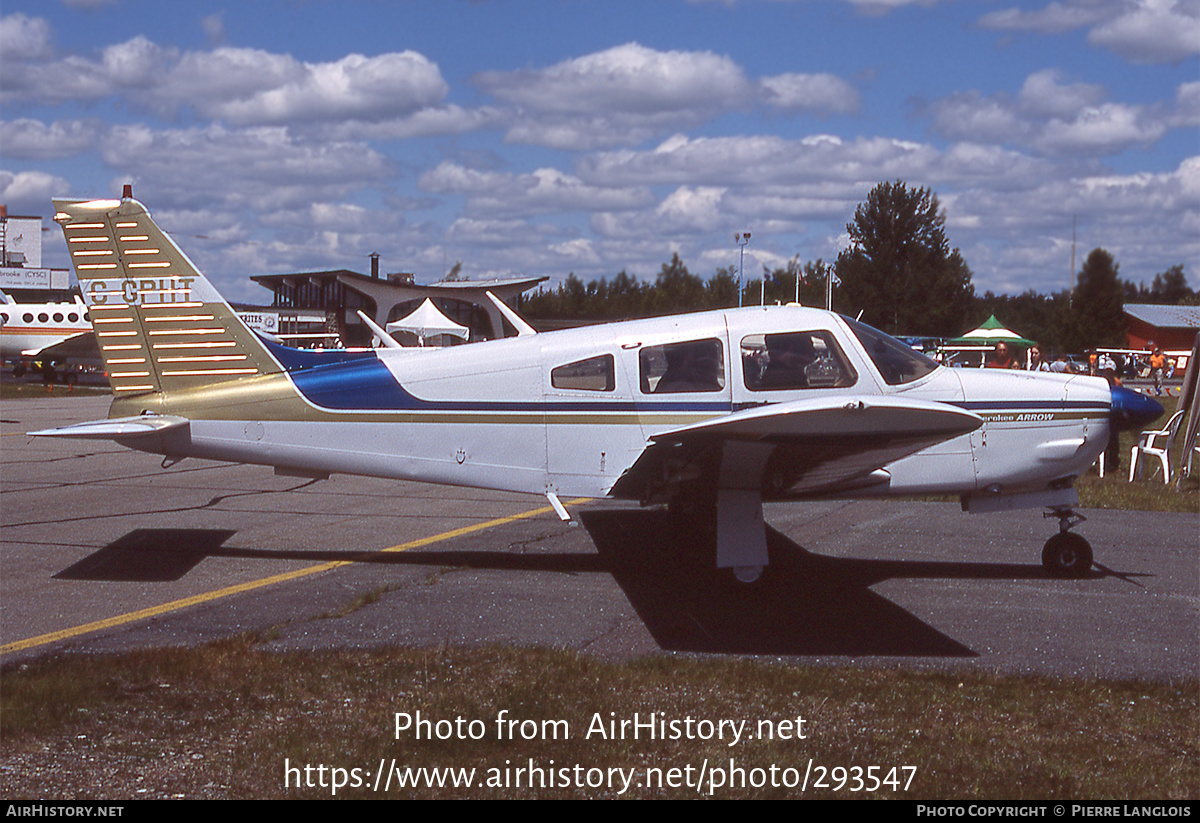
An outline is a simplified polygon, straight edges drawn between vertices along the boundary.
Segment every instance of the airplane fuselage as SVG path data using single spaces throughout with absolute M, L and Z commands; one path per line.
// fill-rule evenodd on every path
M 309 473 L 350 473 L 515 491 L 597 497 L 609 494 L 655 436 L 755 407 L 805 400 L 893 396 L 947 404 L 979 415 L 981 427 L 887 464 L 879 482 L 864 484 L 858 491 L 873 494 L 1009 492 L 1047 487 L 1083 473 L 1107 444 L 1111 395 L 1105 381 L 1085 377 L 936 367 L 912 377 L 883 372 L 846 319 L 823 311 L 791 306 L 741 309 L 596 326 L 434 350 L 376 350 L 333 363 L 208 385 L 201 389 L 118 399 L 111 416 L 133 416 L 147 411 L 189 419 L 189 440 L 170 442 L 165 450 L 203 457 L 266 464 Z M 764 379 L 772 369 L 766 340 L 799 333 L 825 366 L 788 383 Z M 697 348 L 709 373 L 700 381 L 668 384 L 672 347 Z M 775 489 L 780 497 L 805 496 L 802 484 Z
M 21 303 L 7 302 L 0 305 L 0 357 L 6 359 L 22 357 L 34 357 L 42 350 L 76 335 L 93 331 L 86 307 L 81 302 Z

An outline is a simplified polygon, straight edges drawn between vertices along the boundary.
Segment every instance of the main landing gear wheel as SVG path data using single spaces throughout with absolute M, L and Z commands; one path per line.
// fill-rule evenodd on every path
M 740 584 L 751 584 L 757 582 L 763 574 L 764 566 L 745 566 L 733 567 L 731 570 L 734 577 Z
M 1043 550 L 1042 561 L 1044 568 L 1050 576 L 1058 578 L 1083 578 L 1089 571 L 1093 562 L 1093 554 L 1090 544 L 1079 535 L 1064 531 L 1051 537 L 1046 543 Z

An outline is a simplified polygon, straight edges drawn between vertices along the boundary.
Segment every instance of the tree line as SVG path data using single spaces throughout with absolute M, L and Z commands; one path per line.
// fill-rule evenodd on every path
M 806 306 L 824 306 L 827 275 L 835 275 L 833 310 L 856 316 L 890 334 L 955 338 L 994 315 L 1011 328 L 1053 350 L 1072 351 L 1125 343 L 1124 303 L 1200 304 L 1200 294 L 1188 287 L 1182 264 L 1156 275 L 1150 287 L 1121 280 L 1116 259 L 1101 247 L 1090 252 L 1080 269 L 1074 289 L 1045 295 L 1031 290 L 1019 295 L 975 294 L 970 269 L 957 248 L 951 248 L 945 229 L 945 213 L 932 190 L 895 181 L 882 183 L 872 189 L 847 226 L 851 244 L 832 264 L 820 259 L 801 263 L 798 256 L 783 266 L 742 282 L 742 305 L 785 303 L 799 299 Z M 676 253 L 651 283 L 622 271 L 614 277 L 583 281 L 572 273 L 558 286 L 522 296 L 518 309 L 530 319 L 591 322 L 639 318 L 738 306 L 737 269 L 719 268 L 708 280 L 691 273 Z

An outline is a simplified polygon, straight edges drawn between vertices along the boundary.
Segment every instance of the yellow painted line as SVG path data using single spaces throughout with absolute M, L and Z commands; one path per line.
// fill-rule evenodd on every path
M 351 564 L 358 561 L 330 561 L 302 569 L 235 585 L 165 603 L 160 605 L 1 645 L 0 654 L 24 650 L 119 626 L 280 583 L 295 580 Z M 545 506 L 517 514 L 459 528 L 383 549 L 379 553 L 400 552 L 429 545 L 554 511 L 552 507 Z M 586 501 L 588 497 L 569 501 L 564 505 L 573 505 Z

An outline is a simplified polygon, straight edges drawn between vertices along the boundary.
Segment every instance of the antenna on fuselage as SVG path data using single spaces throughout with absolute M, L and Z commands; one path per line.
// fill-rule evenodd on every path
M 390 348 L 403 348 L 403 346 L 390 335 L 386 330 L 382 328 L 361 310 L 357 310 L 357 314 L 379 338 L 385 347 Z
M 501 313 L 514 327 L 517 331 L 519 336 L 526 336 L 536 334 L 536 331 L 514 311 L 489 290 L 484 292 Z

